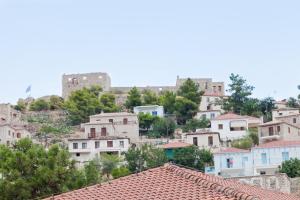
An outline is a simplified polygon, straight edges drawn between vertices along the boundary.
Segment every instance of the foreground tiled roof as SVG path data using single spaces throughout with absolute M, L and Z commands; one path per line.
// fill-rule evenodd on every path
M 181 148 L 192 146 L 191 144 L 180 142 L 172 142 L 162 145 L 163 150 L 164 149 L 168 149 Z
M 220 154 L 233 153 L 249 153 L 250 151 L 251 150 L 246 150 L 237 148 L 229 147 L 231 148 L 226 148 L 219 150 L 221 151 L 216 152 L 216 154 Z
M 257 118 L 250 116 L 245 116 L 239 115 L 232 113 L 226 113 L 228 114 L 224 114 L 216 117 L 217 118 L 211 119 L 214 120 L 223 120 L 238 119 L 248 119 L 255 120 L 259 120 L 259 118 Z
M 165 166 L 149 170 L 136 174 L 114 180 L 110 182 L 89 187 L 49 198 L 47 200 L 120 200 L 300 200 L 294 196 L 262 189 L 256 186 L 250 186 L 231 180 L 225 180 L 221 178 L 208 175 L 202 173 L 172 165 L 167 164 Z
M 300 145 L 300 141 L 288 141 L 278 140 L 280 141 L 267 142 L 269 143 L 262 144 L 256 147 L 253 148 L 268 148 L 283 147 L 295 147 L 293 146 L 299 147 Z

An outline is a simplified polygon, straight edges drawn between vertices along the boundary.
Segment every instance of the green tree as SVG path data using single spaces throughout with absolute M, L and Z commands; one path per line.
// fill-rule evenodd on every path
M 100 98 L 100 102 L 101 104 L 102 110 L 106 113 L 118 112 L 120 109 L 116 104 L 115 96 L 113 94 L 109 93 L 104 93 L 106 94 L 102 94 Z
M 293 108 L 300 108 L 300 106 L 299 102 L 296 98 L 290 97 L 287 102 L 287 106 Z
M 284 162 L 282 164 L 280 168 L 280 172 L 283 173 L 287 174 L 287 176 L 291 178 L 300 177 L 300 160 L 296 158 L 295 159 L 291 159 Z
M 75 162 L 71 161 L 69 153 L 65 150 L 56 145 L 51 146 L 47 151 L 42 146 L 34 144 L 30 139 L 20 139 L 13 148 L 9 148 L 0 144 L 0 156 L 1 160 L 0 165 L 0 171 L 1 175 L 0 184 L 1 199 L 5 200 L 14 199 L 32 199 L 36 198 L 64 192 L 70 190 L 77 189 L 77 186 L 83 186 L 81 185 L 72 183 L 74 177 L 76 177 L 76 183 L 84 183 L 85 181 L 82 176 L 78 176 L 78 171 L 75 167 Z M 79 178 L 83 178 L 80 181 Z
M 167 118 L 157 118 L 154 122 L 152 127 L 153 127 L 148 136 L 153 137 L 160 137 L 165 136 L 163 137 L 168 137 L 172 136 L 175 130 L 176 126 L 175 122 L 171 119 Z
M 253 98 L 248 98 L 244 103 L 242 108 L 241 109 L 241 113 L 239 114 L 244 115 L 254 116 L 258 117 L 261 116 L 260 103 L 259 99 Z
M 157 119 L 158 121 L 158 117 L 156 116 L 152 116 L 151 114 L 147 113 L 139 113 L 138 117 L 139 121 L 139 125 L 140 129 L 144 129 L 147 133 L 148 131 L 152 126 Z
M 26 111 L 27 107 L 27 105 L 25 101 L 21 99 L 19 101 L 18 99 L 17 106 L 16 104 L 14 108 L 19 111 L 23 112 Z
M 174 114 L 175 110 L 175 106 L 174 106 L 176 98 L 176 94 L 170 91 L 167 91 L 163 92 L 161 96 L 159 98 L 160 103 L 159 104 L 164 107 L 164 110 L 166 114 Z
M 200 105 L 201 99 L 201 95 L 202 97 L 203 93 L 204 92 L 200 91 L 199 85 L 195 83 L 192 79 L 188 78 L 180 87 L 178 91 L 177 90 L 177 95 L 180 96 L 181 96 L 193 102 L 198 105 Z
M 125 159 L 127 163 L 128 167 L 129 170 L 133 173 L 143 171 L 146 169 L 153 168 L 161 166 L 165 163 L 167 162 L 167 158 L 163 150 L 159 148 L 154 147 L 150 145 L 143 145 L 143 146 L 139 148 L 135 147 L 131 147 L 125 154 Z
M 137 88 L 135 87 L 134 87 L 129 91 L 127 99 L 125 103 L 125 107 L 130 110 L 133 111 L 133 108 L 136 106 L 141 106 L 142 104 L 141 95 Z
M 213 157 L 212 153 L 208 150 L 202 149 L 203 150 L 199 150 L 196 146 L 191 146 L 189 147 L 188 147 L 176 149 L 175 148 L 173 161 L 177 164 L 201 170 L 202 171 L 204 171 L 206 165 L 212 165 L 213 163 Z
M 50 97 L 49 104 L 50 110 L 59 110 L 63 108 L 64 100 L 63 98 L 55 95 L 53 95 Z
M 275 109 L 275 101 L 272 97 L 268 97 L 263 99 L 260 101 L 260 110 L 264 117 L 264 121 L 266 122 L 267 121 L 271 121 L 272 119 L 272 110 Z
M 231 74 L 230 77 L 230 82 L 228 92 L 230 92 L 232 94 L 228 97 L 230 98 L 225 99 L 223 104 L 223 108 L 228 111 L 233 111 L 234 113 L 241 114 L 243 108 L 249 97 L 250 96 L 252 95 L 252 92 L 254 88 L 253 86 L 247 84 L 247 82 L 244 78 L 239 75 Z
M 183 125 L 185 124 L 187 120 L 191 119 L 194 117 L 198 110 L 198 105 L 194 102 L 184 97 L 178 96 L 180 97 L 176 97 L 175 104 L 175 115 L 176 113 L 177 122 L 179 125 Z
M 186 122 L 186 123 L 183 127 L 183 131 L 186 132 L 192 131 L 195 132 L 197 128 L 198 129 L 203 128 L 208 128 L 210 125 L 210 121 L 206 119 L 191 119 Z
M 100 167 L 99 166 L 95 160 L 92 160 L 94 161 L 90 161 L 87 165 L 84 166 L 84 172 L 86 180 L 87 185 L 94 185 L 100 183 L 101 181 Z
M 158 103 L 158 96 L 155 94 L 157 93 L 155 93 L 150 90 L 147 89 L 143 91 L 143 105 L 157 105 Z
M 92 115 L 96 114 L 101 113 L 101 103 L 99 99 L 101 89 L 97 87 L 93 87 L 90 89 L 84 88 L 81 90 L 73 91 L 67 101 L 65 101 L 64 107 L 65 107 L 68 113 L 68 117 L 72 124 L 75 125 L 86 122 L 89 120 L 89 116 Z
M 117 155 L 102 154 L 100 159 L 102 171 L 103 175 L 104 173 L 108 178 L 110 174 L 111 175 L 113 169 L 117 168 L 117 167 L 119 164 L 121 160 L 120 159 Z
M 42 99 L 40 99 L 33 101 L 30 105 L 30 110 L 33 111 L 38 111 L 49 110 L 49 103 L 46 101 Z
M 112 175 L 114 179 L 116 179 L 122 177 L 127 176 L 131 174 L 130 170 L 126 167 L 125 166 L 121 166 L 123 167 L 116 168 L 112 170 Z

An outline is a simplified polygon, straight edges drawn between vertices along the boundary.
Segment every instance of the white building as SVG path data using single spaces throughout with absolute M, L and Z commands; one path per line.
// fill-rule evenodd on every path
M 10 146 L 14 144 L 19 140 L 23 138 L 30 138 L 31 136 L 31 134 L 23 127 L 15 127 L 8 124 L 3 124 L 5 125 L 0 125 L 0 144 L 4 144 L 5 145 Z
M 137 141 L 139 138 L 139 127 L 138 118 L 136 114 L 130 113 L 120 112 L 122 113 L 103 113 L 96 115 L 90 116 L 90 121 L 89 123 L 81 124 L 84 129 L 86 138 L 94 138 L 102 136 L 110 136 L 125 137 L 130 139 L 133 143 Z
M 205 119 L 212 120 L 221 115 L 221 111 L 219 110 L 210 110 L 208 111 L 201 111 L 197 112 L 196 116 L 194 117 L 197 119 L 202 120 L 200 119 Z
M 285 108 L 274 109 L 272 112 L 272 116 L 274 121 L 277 117 L 283 117 L 287 116 L 300 114 L 300 112 L 299 108 L 293 108 L 283 107 Z
M 278 172 L 280 166 L 283 162 L 292 158 L 296 158 L 300 159 L 300 141 L 275 141 L 267 143 L 252 148 L 251 151 L 232 148 L 223 149 L 219 152 L 214 154 L 215 171 L 215 175 L 218 175 L 226 177 L 251 176 L 262 174 L 272 175 Z
M 164 110 L 163 106 L 155 105 L 149 105 L 145 106 L 138 106 L 134 107 L 134 113 L 137 114 L 142 113 L 146 114 L 147 113 L 152 115 L 153 116 L 164 117 Z
M 101 155 L 105 153 L 106 154 L 111 154 L 121 156 L 122 151 L 123 152 L 127 152 L 129 148 L 130 144 L 130 142 L 128 138 L 117 137 L 105 136 L 99 136 L 101 137 L 93 138 L 75 137 L 68 140 L 68 148 L 72 158 L 73 159 L 77 162 L 77 166 L 79 167 L 83 167 L 85 163 L 90 161 L 96 158 L 96 157 L 101 158 Z
M 215 132 L 196 132 L 192 133 L 188 133 L 184 136 L 186 137 L 185 140 L 186 143 L 191 144 L 197 146 L 201 149 L 209 149 L 213 151 L 219 149 L 221 144 L 220 137 L 219 133 Z
M 280 109 L 288 107 L 287 106 L 287 101 L 285 98 L 284 100 L 278 101 L 277 100 L 274 104 L 275 108 Z
M 217 117 L 211 120 L 211 131 L 214 132 L 219 132 L 221 140 L 227 142 L 225 141 L 230 141 L 243 138 L 243 137 L 247 135 L 247 132 L 249 128 L 253 127 L 257 127 L 261 122 L 262 121 L 258 118 L 253 117 L 249 116 L 243 116 L 231 113 L 227 113 L 229 114 L 224 114 Z

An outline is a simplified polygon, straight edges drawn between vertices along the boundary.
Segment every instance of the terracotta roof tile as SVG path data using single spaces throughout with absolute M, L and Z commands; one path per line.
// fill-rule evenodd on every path
M 231 147 L 230 148 L 226 148 L 219 150 L 221 151 L 216 152 L 216 154 L 232 153 L 248 153 L 251 151 L 249 150 L 240 149 Z
M 192 146 L 191 144 L 180 142 L 172 142 L 162 145 L 163 150 L 164 149 L 168 149 L 181 148 Z
M 244 115 L 246 116 L 239 115 L 232 113 L 226 113 L 228 114 L 224 114 L 217 117 L 212 120 L 222 120 L 237 119 L 247 119 L 258 120 L 260 119 L 255 117 Z
M 74 191 L 48 198 L 47 200 L 69 200 L 73 199 L 106 200 L 182 200 L 186 199 L 191 200 L 300 200 L 294 196 L 273 191 L 261 189 L 260 187 L 246 185 L 232 180 L 224 180 L 223 178 L 206 175 L 202 173 L 172 165 L 167 164 L 167 165 L 111 181 L 112 182 L 97 185 Z
M 300 146 L 300 141 L 286 141 L 280 140 L 278 141 L 274 141 L 262 144 L 258 146 L 254 147 L 255 148 L 267 148 L 282 147 Z

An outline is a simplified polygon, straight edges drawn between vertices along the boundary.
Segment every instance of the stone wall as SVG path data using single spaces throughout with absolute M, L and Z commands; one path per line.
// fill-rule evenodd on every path
M 291 193 L 292 193 L 298 196 L 299 198 L 300 196 L 300 178 L 292 178 L 291 181 Z
M 285 174 L 283 174 L 279 173 L 281 174 L 271 175 L 267 175 L 253 176 L 245 177 L 229 178 L 232 180 L 237 180 L 242 183 L 258 186 L 264 188 L 262 189 L 267 189 L 281 192 L 290 194 L 290 193 L 294 191 L 290 189 L 294 188 L 290 186 L 292 185 L 290 178 Z M 300 179 L 298 183 L 300 186 Z M 299 191 L 299 186 L 298 189 Z

